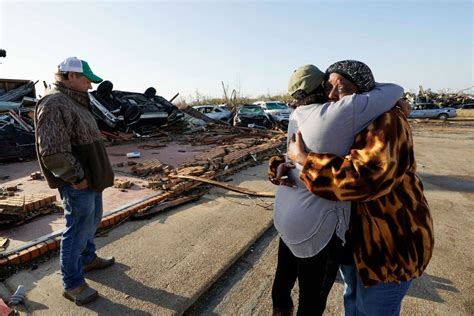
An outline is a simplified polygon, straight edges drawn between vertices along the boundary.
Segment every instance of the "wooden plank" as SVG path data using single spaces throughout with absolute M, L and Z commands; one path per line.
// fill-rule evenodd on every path
M 175 175 L 170 175 L 170 177 L 174 177 L 184 179 L 192 180 L 206 183 L 214 185 L 231 191 L 253 196 L 266 197 L 275 197 L 275 193 L 273 192 L 259 192 L 253 191 L 248 189 L 230 185 L 226 183 L 221 182 L 205 178 L 193 176 Z

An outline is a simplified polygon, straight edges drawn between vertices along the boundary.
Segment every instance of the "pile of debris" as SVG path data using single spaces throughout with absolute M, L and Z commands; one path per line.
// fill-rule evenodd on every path
M 0 155 L 0 159 L 31 157 L 35 155 L 35 141 L 33 123 L 33 115 L 34 107 L 37 101 L 34 82 L 26 80 L 10 80 L 2 79 L 0 82 L 0 148 L 2 148 Z
M 16 225 L 20 225 L 38 216 L 61 211 L 61 209 L 55 204 L 57 196 L 53 195 L 35 194 L 31 195 L 15 196 L 14 194 L 8 193 L 8 197 L 2 196 L 0 199 L 0 228 L 7 228 Z M 6 192 L 15 192 L 13 191 L 8 191 L 10 188 L 6 188 Z
M 106 138 L 111 139 L 127 140 L 144 136 L 150 137 L 150 134 L 161 128 L 165 129 L 185 118 L 186 114 L 177 109 L 171 102 L 162 97 L 157 95 L 155 88 L 149 88 L 143 93 L 139 93 L 113 90 L 113 84 L 109 81 L 105 81 L 99 85 L 97 90 L 90 92 L 91 106 L 92 111 L 96 118 L 99 126 Z M 28 157 L 34 157 L 35 153 L 34 122 L 34 109 L 37 102 L 35 86 L 37 82 L 26 80 L 0 79 L 0 146 L 2 150 L 0 154 L 0 160 Z M 51 88 L 44 83 L 46 89 Z M 187 120 L 184 125 L 190 125 Z
M 444 92 L 438 93 L 434 92 L 429 89 L 425 90 L 420 84 L 418 93 L 405 92 L 405 97 L 412 103 L 431 103 L 436 104 L 442 107 L 457 107 L 463 104 L 470 103 L 474 103 L 474 86 L 461 90 L 457 92 Z

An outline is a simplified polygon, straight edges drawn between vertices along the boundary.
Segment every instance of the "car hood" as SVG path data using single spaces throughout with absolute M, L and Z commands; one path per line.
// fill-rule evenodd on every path
M 280 110 L 265 110 L 265 112 L 273 115 L 278 114 L 291 114 L 291 109 L 282 109 Z
M 266 116 L 265 115 L 257 114 L 237 114 L 238 117 L 245 118 L 250 118 L 257 119 L 266 118 Z

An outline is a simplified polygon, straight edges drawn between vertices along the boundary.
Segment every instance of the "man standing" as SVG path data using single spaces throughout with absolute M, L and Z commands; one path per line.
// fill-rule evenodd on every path
M 114 263 L 114 258 L 101 258 L 97 256 L 93 238 L 102 216 L 102 190 L 113 185 L 114 175 L 96 121 L 90 110 L 90 103 L 87 91 L 92 88 L 91 83 L 99 83 L 103 80 L 93 73 L 87 62 L 71 56 L 60 63 L 53 88 L 38 103 L 35 113 L 36 143 L 39 163 L 50 188 L 58 188 L 63 203 L 66 223 L 61 242 L 60 261 L 64 289 L 63 296 L 81 306 L 99 297 L 97 291 L 89 287 L 84 278 L 84 272 L 107 267 Z

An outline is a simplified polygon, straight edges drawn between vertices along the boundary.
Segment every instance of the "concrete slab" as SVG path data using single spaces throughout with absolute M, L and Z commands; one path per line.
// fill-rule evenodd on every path
M 434 222 L 435 246 L 433 257 L 423 276 L 414 280 L 402 304 L 401 315 L 474 315 L 474 301 L 472 293 L 474 286 L 473 243 L 474 245 L 474 220 L 472 215 L 474 196 L 474 165 L 466 161 L 466 157 L 474 157 L 474 141 L 472 130 L 460 128 L 453 129 L 452 125 L 420 125 L 413 125 L 415 149 L 419 172 L 423 179 L 426 195 L 431 209 Z M 193 315 L 270 315 L 272 310 L 271 301 L 271 288 L 276 267 L 277 257 L 278 239 L 275 232 L 270 231 L 252 247 L 253 251 L 249 252 L 230 269 L 186 314 Z M 334 285 L 329 296 L 325 315 L 344 315 L 342 298 L 343 292 L 343 285 L 340 277 Z M 296 284 L 293 293 L 293 302 L 297 302 L 298 289 Z
M 260 198 L 255 199 L 214 188 L 209 194 L 199 201 L 162 214 L 148 221 L 128 222 L 110 232 L 108 236 L 96 239 L 101 256 L 115 255 L 117 261 L 115 265 L 103 271 L 93 271 L 87 275 L 89 284 L 101 293 L 101 298 L 85 307 L 78 307 L 61 296 L 62 289 L 57 257 L 50 260 L 33 271 L 22 271 L 8 279 L 7 283 L 13 286 L 20 283 L 29 286 L 28 301 L 23 311 L 37 315 L 68 313 L 76 315 L 104 314 L 131 315 L 153 314 L 168 315 L 182 313 L 223 274 L 272 223 L 272 215 L 271 210 L 261 206 L 271 206 L 272 200 Z M 266 165 L 262 164 L 233 176 L 232 184 L 255 190 L 273 191 L 275 187 L 266 180 Z
M 146 141 L 107 147 L 107 151 L 111 162 L 114 165 L 120 162 L 126 163 L 129 159 L 124 155 L 128 152 L 139 150 L 142 155 L 141 157 L 132 161 L 139 162 L 152 159 L 157 159 L 171 165 L 176 166 L 213 146 L 193 146 L 189 144 L 179 144 L 175 142 L 167 143 L 166 147 L 155 148 L 151 149 L 141 149 L 140 146 L 155 144 L 154 140 Z M 55 195 L 59 204 L 61 200 L 57 190 L 49 188 L 45 180 L 31 180 L 29 176 L 32 173 L 40 170 L 37 160 L 30 161 L 0 164 L 0 175 L 8 175 L 10 179 L 0 180 L 0 186 L 9 186 L 18 185 L 20 191 L 16 192 L 20 195 L 27 194 L 36 194 L 41 193 L 51 195 Z M 0 236 L 10 238 L 9 249 L 13 249 L 41 236 L 48 234 L 63 228 L 64 224 L 64 218 L 62 213 L 54 213 L 34 219 L 29 223 L 7 229 L 0 230 Z M 104 210 L 104 214 L 122 206 L 126 203 L 140 200 L 145 197 L 156 193 L 157 192 L 143 186 L 148 182 L 120 171 L 126 171 L 126 167 L 122 168 L 114 167 L 116 174 L 116 178 L 120 178 L 132 181 L 135 185 L 123 192 L 116 188 L 108 188 L 103 192 Z

